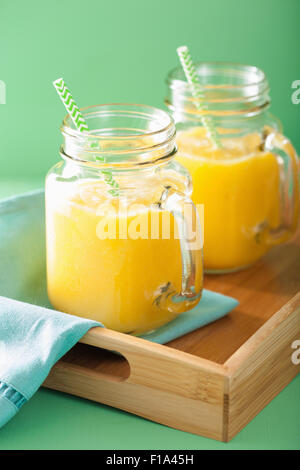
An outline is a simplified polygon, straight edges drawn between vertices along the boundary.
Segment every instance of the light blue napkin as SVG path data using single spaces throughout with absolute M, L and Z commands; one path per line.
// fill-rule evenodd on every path
M 92 327 L 101 325 L 96 322 L 18 301 L 0 297 L 0 428 L 17 413 L 21 406 L 29 400 L 46 378 L 52 366 Z
M 235 308 L 239 303 L 236 299 L 204 289 L 202 294 L 202 298 L 197 306 L 191 310 L 180 315 L 169 323 L 152 333 L 141 336 L 144 339 L 161 344 L 164 344 L 172 340 L 219 319 Z
M 43 382 L 52 366 L 92 327 L 100 324 L 71 315 L 63 314 L 52 309 L 47 296 L 45 267 L 44 191 L 34 192 L 0 201 L 0 297 L 0 324 L 0 426 L 6 423 L 35 392 Z M 219 294 L 204 290 L 202 298 L 198 306 L 180 316 L 154 333 L 142 336 L 143 338 L 162 344 L 222 317 L 238 304 L 236 300 Z

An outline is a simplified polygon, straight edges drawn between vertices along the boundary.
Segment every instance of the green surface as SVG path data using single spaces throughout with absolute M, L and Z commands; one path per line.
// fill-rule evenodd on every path
M 0 450 L 9 449 L 177 449 L 300 449 L 300 374 L 273 400 L 273 401 L 230 442 L 226 444 L 172 429 L 106 406 L 57 392 L 41 389 L 34 396 L 6 426 L 0 430 Z M 32 180 L 0 181 L 0 198 L 40 187 L 42 183 L 42 179 L 37 178 Z
M 19 413 L 0 433 L 0 449 L 169 449 L 300 449 L 299 421 L 299 405 L 300 377 L 299 376 L 279 395 L 245 428 L 229 443 L 220 443 L 213 440 L 172 429 L 106 406 L 60 393 L 41 389 Z
M 52 85 L 54 78 L 64 77 L 80 106 L 109 102 L 135 102 L 162 106 L 165 93 L 164 79 L 168 71 L 178 64 L 176 46 L 188 44 L 195 60 L 225 60 L 257 65 L 267 73 L 271 85 L 272 111 L 283 121 L 285 132 L 300 150 L 299 120 L 300 106 L 291 103 L 292 82 L 300 78 L 299 30 L 300 2 L 296 0 L 252 0 L 248 2 L 237 0 L 153 0 L 149 2 L 138 0 L 65 0 L 58 2 L 43 2 L 35 0 L 9 2 L 2 0 L 0 4 L 0 79 L 6 83 L 7 103 L 0 106 L 0 197 L 42 186 L 45 172 L 59 159 L 58 150 L 60 142 L 59 125 L 65 112 Z M 224 448 L 300 448 L 300 377 L 298 377 L 229 444 L 225 445 L 206 439 L 170 429 L 104 406 L 42 389 L 0 433 L 0 449 L 53 448 L 169 448 L 193 449 Z

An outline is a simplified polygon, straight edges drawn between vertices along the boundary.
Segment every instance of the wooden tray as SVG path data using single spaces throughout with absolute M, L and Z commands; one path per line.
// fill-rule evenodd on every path
M 160 345 L 102 328 L 92 328 L 77 345 L 54 366 L 43 386 L 116 407 L 175 428 L 223 441 L 229 441 L 283 389 L 299 372 L 300 366 L 293 364 L 291 358 L 293 341 L 300 338 L 300 234 L 289 244 L 275 248 L 261 261 L 253 267 L 239 273 L 216 276 L 206 276 L 205 287 L 237 298 L 241 305 L 224 318 L 164 345 Z M 122 356 L 114 354 L 110 351 L 118 351 Z

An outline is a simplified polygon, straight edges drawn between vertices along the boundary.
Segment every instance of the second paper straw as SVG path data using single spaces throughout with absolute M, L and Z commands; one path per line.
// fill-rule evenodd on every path
M 187 46 L 182 46 L 176 49 L 187 80 L 190 86 L 193 95 L 196 100 L 196 106 L 199 111 L 205 110 L 205 105 L 203 99 L 204 92 L 203 88 L 199 82 L 196 70 L 194 65 L 189 51 Z M 212 119 L 202 114 L 201 120 L 210 138 L 214 145 L 218 148 L 223 148 L 220 140 L 216 129 Z

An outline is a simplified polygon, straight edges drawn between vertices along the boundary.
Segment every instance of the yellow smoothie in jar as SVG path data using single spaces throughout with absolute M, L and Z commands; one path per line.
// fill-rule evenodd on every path
M 162 220 L 165 214 L 150 204 L 154 196 L 138 196 L 120 209 L 118 198 L 106 200 L 104 182 L 92 180 L 79 183 L 68 183 L 71 188 L 60 196 L 59 183 L 52 184 L 51 179 L 46 185 L 47 258 L 48 295 L 53 306 L 58 310 L 100 321 L 108 328 L 128 333 L 139 333 L 152 330 L 172 320 L 176 315 L 168 306 L 174 294 L 179 293 L 181 288 L 182 266 L 179 241 L 175 234 L 172 216 L 170 225 L 170 236 L 162 231 Z M 199 272 L 195 283 L 198 289 L 202 281 L 202 276 Z M 184 301 L 180 308 L 184 311 Z
M 280 213 L 279 174 L 279 166 L 275 155 L 269 152 L 260 151 L 261 138 L 256 132 L 242 137 L 222 138 L 223 148 L 217 149 L 213 148 L 203 128 L 196 127 L 189 130 L 178 132 L 177 137 L 178 152 L 177 160 L 189 170 L 193 181 L 193 190 L 192 199 L 195 204 L 204 204 L 204 266 L 206 270 L 212 272 L 233 271 L 250 265 L 259 259 L 268 250 L 267 246 L 259 243 L 258 234 L 266 227 L 274 228 L 278 226 Z

